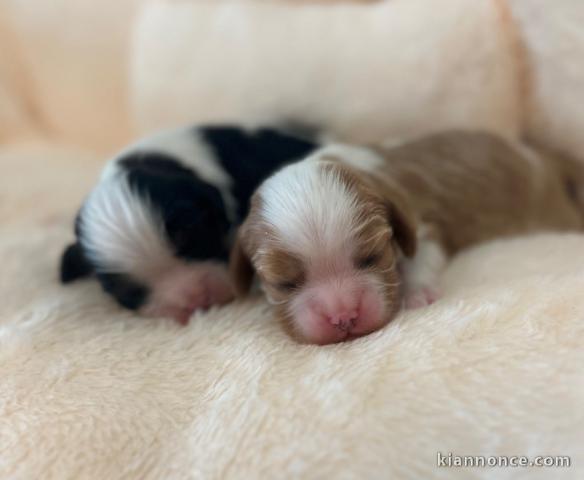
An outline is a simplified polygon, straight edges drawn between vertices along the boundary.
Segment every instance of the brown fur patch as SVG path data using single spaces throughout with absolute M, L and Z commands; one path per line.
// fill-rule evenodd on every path
M 465 247 L 499 237 L 544 230 L 573 230 L 582 228 L 582 214 L 568 195 L 561 162 L 553 161 L 544 154 L 538 159 L 529 159 L 504 139 L 488 133 L 478 132 L 451 131 L 434 135 L 394 148 L 381 151 L 387 161 L 377 174 L 378 181 L 388 186 L 399 184 L 415 214 L 422 222 L 432 228 L 446 250 L 452 254 Z

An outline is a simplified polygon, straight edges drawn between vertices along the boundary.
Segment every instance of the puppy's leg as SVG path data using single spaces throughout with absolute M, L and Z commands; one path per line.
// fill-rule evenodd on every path
M 404 303 L 406 308 L 418 308 L 431 304 L 440 298 L 440 292 L 437 286 L 438 279 L 446 264 L 447 257 L 445 252 L 437 237 L 429 228 L 422 226 L 418 232 L 418 244 L 416 253 L 413 258 L 404 258 L 400 265 L 403 280 L 404 290 Z

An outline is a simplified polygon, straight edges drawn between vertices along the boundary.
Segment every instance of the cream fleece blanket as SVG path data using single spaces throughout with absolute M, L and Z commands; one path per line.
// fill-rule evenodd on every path
M 584 49 L 578 28 L 584 9 L 569 1 L 549 15 L 540 15 L 537 2 L 474 2 L 472 11 L 460 0 L 445 0 L 438 11 L 428 0 L 397 0 L 363 5 L 326 3 L 294 7 L 269 1 L 256 5 L 190 2 L 100 2 L 99 14 L 88 0 L 34 8 L 32 0 L 8 0 L 0 5 L 0 39 L 6 39 L 0 81 L 0 166 L 0 479 L 372 478 L 411 479 L 584 478 L 584 235 L 546 234 L 491 243 L 460 255 L 442 278 L 443 299 L 427 309 L 406 312 L 381 331 L 352 343 L 323 347 L 297 345 L 282 330 L 261 297 L 195 316 L 186 329 L 165 321 L 141 319 L 114 306 L 91 281 L 64 288 L 57 283 L 56 263 L 62 248 L 71 237 L 71 220 L 78 205 L 97 177 L 103 158 L 96 150 L 109 150 L 136 132 L 186 120 L 237 119 L 249 112 L 252 122 L 272 118 L 280 110 L 291 115 L 304 91 L 308 118 L 322 121 L 338 133 L 361 138 L 369 136 L 399 137 L 452 125 L 491 128 L 512 137 L 522 130 L 578 152 L 582 119 L 569 104 L 576 96 L 582 66 L 567 61 Z M 570 455 L 570 468 L 439 468 L 437 453 L 464 455 Z M 275 18 L 286 24 L 280 45 L 293 68 L 277 70 L 269 85 L 278 92 L 277 101 L 260 97 L 269 87 L 251 74 L 277 60 L 274 48 L 261 43 L 276 36 Z M 237 76 L 214 50 L 241 61 Z M 224 74 L 213 88 L 210 66 Z M 46 51 L 54 53 L 53 61 L 36 62 Z M 297 46 L 302 33 L 311 36 L 307 46 Z M 316 41 L 317 32 L 326 32 L 330 41 Z M 95 27 L 74 19 L 97 18 Z M 340 78 L 328 92 L 325 79 Z M 108 80 L 108 89 L 99 90 L 100 77 Z M 107 25 L 112 35 L 104 40 L 102 25 Z M 326 59 L 323 71 L 313 67 Z M 350 97 L 350 108 L 339 103 Z

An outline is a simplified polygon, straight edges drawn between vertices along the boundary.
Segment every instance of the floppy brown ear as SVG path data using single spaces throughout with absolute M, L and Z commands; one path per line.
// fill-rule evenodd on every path
M 235 241 L 230 254 L 229 265 L 229 272 L 236 296 L 242 297 L 248 294 L 251 287 L 254 274 L 254 269 L 249 256 L 244 246 L 243 233 L 243 227 L 237 232 Z
M 389 221 L 394 233 L 394 238 L 406 257 L 414 257 L 417 247 L 416 222 L 412 210 L 404 199 L 398 196 L 390 201 L 388 205 L 389 215 Z
M 383 200 L 387 210 L 389 223 L 393 231 L 393 237 L 405 256 L 412 257 L 416 253 L 417 245 L 417 220 L 412 208 L 404 192 L 396 185 L 377 177 L 369 176 L 369 180 L 376 192 Z

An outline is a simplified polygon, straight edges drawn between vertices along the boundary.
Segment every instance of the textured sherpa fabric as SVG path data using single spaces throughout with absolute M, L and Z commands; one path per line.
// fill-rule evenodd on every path
M 546 235 L 493 243 L 462 254 L 450 267 L 442 280 L 444 298 L 429 308 L 404 313 L 381 331 L 351 343 L 325 347 L 298 345 L 291 340 L 260 298 L 197 315 L 186 328 L 167 321 L 140 318 L 115 306 L 92 281 L 64 287 L 57 283 L 57 258 L 70 235 L 70 214 L 82 195 L 83 187 L 93 181 L 92 167 L 84 175 L 77 168 L 81 153 L 59 149 L 8 152 L 12 162 L 26 172 L 30 166 L 50 162 L 41 191 L 15 170 L 0 179 L 1 192 L 18 183 L 22 197 L 36 193 L 35 201 L 13 216 L 4 210 L 0 230 L 0 379 L 0 479 L 30 479 L 339 478 L 543 478 L 581 478 L 584 473 L 584 348 L 584 235 Z M 437 452 L 467 455 L 571 455 L 571 469 L 450 469 L 437 467 Z M 95 164 L 89 155 L 85 165 Z

